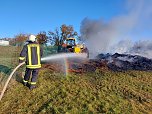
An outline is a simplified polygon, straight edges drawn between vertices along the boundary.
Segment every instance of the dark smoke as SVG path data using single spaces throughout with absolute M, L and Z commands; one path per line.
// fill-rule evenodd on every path
M 134 39 L 131 33 L 134 31 L 142 32 L 146 30 L 151 30 L 152 23 L 151 18 L 152 20 L 152 9 L 151 4 L 152 6 L 152 1 L 148 0 L 137 0 L 131 1 L 133 0 L 127 0 L 125 9 L 127 10 L 125 14 L 114 17 L 108 22 L 104 22 L 104 20 L 100 19 L 95 20 L 88 18 L 86 18 L 82 21 L 80 30 L 81 34 L 81 40 L 83 40 L 88 48 L 91 55 L 91 57 L 95 57 L 97 55 L 101 53 L 112 53 L 116 52 L 136 54 L 142 55 L 146 55 L 146 57 L 150 57 L 151 55 L 151 46 L 150 48 L 151 43 L 147 43 L 150 41 L 137 42 L 133 44 L 130 38 Z M 129 37 L 130 41 L 126 39 L 128 39 Z M 114 44 L 118 44 L 114 46 Z M 121 41 L 118 43 L 116 42 Z

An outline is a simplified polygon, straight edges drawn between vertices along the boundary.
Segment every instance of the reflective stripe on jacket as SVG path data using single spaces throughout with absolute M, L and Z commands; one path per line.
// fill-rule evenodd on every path
M 31 69 L 40 68 L 41 68 L 41 57 L 43 52 L 39 44 L 35 42 L 29 42 L 28 44 L 24 45 L 24 46 L 20 54 L 19 60 L 24 61 L 22 60 L 26 59 L 26 67 Z

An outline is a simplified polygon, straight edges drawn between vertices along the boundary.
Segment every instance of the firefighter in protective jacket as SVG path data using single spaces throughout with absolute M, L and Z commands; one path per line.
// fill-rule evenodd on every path
M 38 75 L 39 70 L 41 67 L 41 59 L 43 52 L 42 48 L 40 46 L 36 41 L 36 36 L 32 35 L 30 35 L 28 39 L 28 41 L 24 46 L 20 54 L 19 61 L 20 63 L 24 61 L 25 59 L 26 66 L 25 77 L 24 75 L 23 84 L 26 86 L 30 85 L 29 86 L 29 88 L 32 89 L 36 87 L 36 85 L 35 87 Z M 31 81 L 30 79 L 30 75 L 32 74 Z

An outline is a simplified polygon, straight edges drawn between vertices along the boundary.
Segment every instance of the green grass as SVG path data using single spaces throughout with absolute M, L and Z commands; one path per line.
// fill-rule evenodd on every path
M 60 73 L 55 73 L 47 69 L 43 69 L 40 71 L 37 86 L 35 90 L 30 91 L 27 87 L 23 86 L 20 82 L 22 74 L 24 68 L 20 68 L 15 74 L 13 79 L 9 84 L 8 88 L 0 102 L 0 114 L 12 114 L 16 113 L 27 114 L 37 114 L 35 113 L 46 114 L 54 113 L 61 114 L 67 113 L 72 114 L 94 114 L 98 113 L 119 114 L 133 114 L 131 113 L 138 114 L 147 114 L 152 112 L 152 72 L 136 71 L 119 72 L 101 71 L 100 69 L 93 73 L 79 74 L 72 74 L 65 76 Z M 20 48 L 9 46 L 6 47 L 0 46 L 0 52 L 1 50 L 0 59 L 0 90 L 2 90 L 2 86 L 10 73 L 11 69 L 13 69 L 18 63 L 17 57 L 19 56 Z M 17 81 L 13 80 L 16 79 Z
M 12 69 L 16 67 L 18 63 L 18 59 L 19 53 L 21 49 L 21 48 L 13 46 L 0 46 L 0 91 L 2 87 L 3 87 L 6 80 L 10 73 L 11 73 Z
M 74 114 L 78 114 L 78 113 L 82 114 L 107 113 L 116 114 L 120 113 L 127 114 L 133 113 L 138 114 L 148 113 L 152 112 L 152 72 L 131 71 L 125 72 L 114 72 L 106 71 L 108 72 L 96 71 L 95 73 L 81 74 L 72 74 L 66 77 L 63 74 L 55 73 L 47 69 L 44 69 L 40 71 L 37 85 L 37 89 L 31 91 L 26 87 L 24 87 L 20 82 L 14 82 L 7 91 L 4 96 L 0 104 L 0 109 L 2 114 L 5 113 L 21 113 L 25 114 L 29 113 L 46 113 L 59 113 L 63 114 L 65 113 Z
M 10 68 L 15 66 L 17 63 L 17 58 L 19 57 L 19 53 L 21 49 L 20 47 L 10 46 L 0 46 L 0 50 L 1 54 L 0 55 L 0 65 L 2 65 L 6 66 Z

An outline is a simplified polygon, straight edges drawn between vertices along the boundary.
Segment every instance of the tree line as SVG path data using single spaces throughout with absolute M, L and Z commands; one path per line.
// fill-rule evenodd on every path
M 65 24 L 61 25 L 61 27 L 57 28 L 53 31 L 47 31 L 49 32 L 41 31 L 36 35 L 38 43 L 42 44 L 46 44 L 46 43 L 50 44 L 54 46 L 58 46 L 62 45 L 67 38 L 73 37 L 79 40 L 79 36 L 77 32 L 75 31 L 73 26 L 72 25 L 68 25 Z M 10 45 L 17 46 L 23 46 L 25 42 L 28 38 L 29 34 L 21 34 L 23 33 L 16 35 L 14 39 L 13 37 L 10 41 Z

